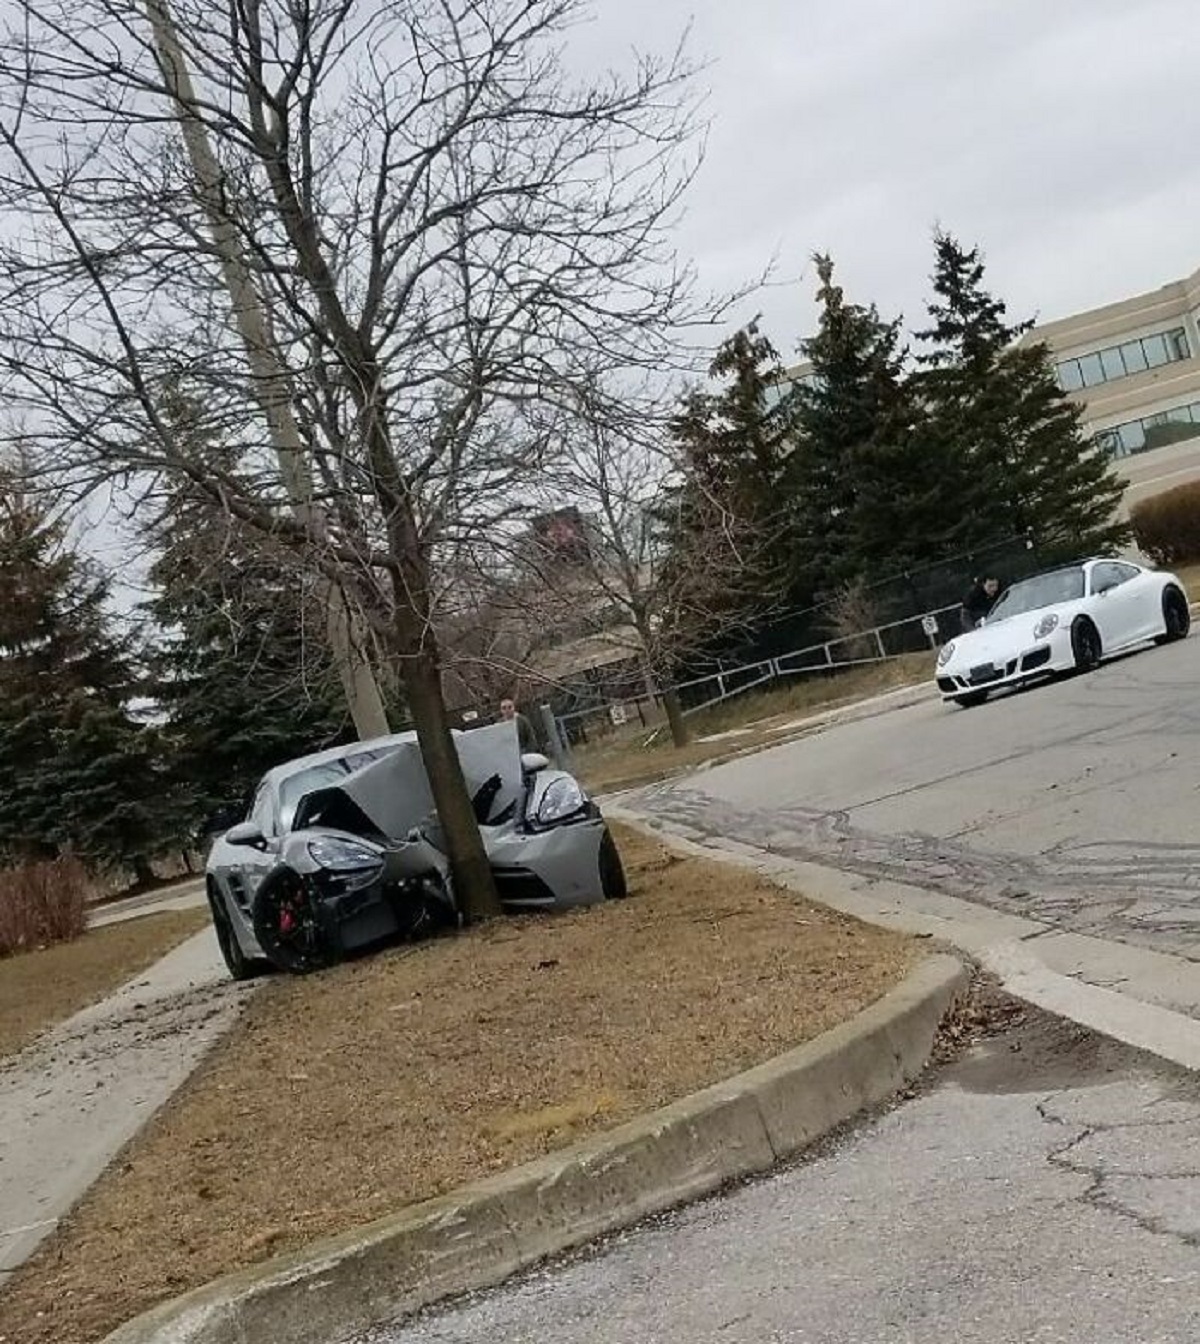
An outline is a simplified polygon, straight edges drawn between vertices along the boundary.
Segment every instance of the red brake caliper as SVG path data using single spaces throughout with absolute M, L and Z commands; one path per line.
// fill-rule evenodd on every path
M 279 926 L 280 932 L 285 935 L 290 934 L 296 926 L 296 919 L 290 907 L 284 906 L 280 910 Z

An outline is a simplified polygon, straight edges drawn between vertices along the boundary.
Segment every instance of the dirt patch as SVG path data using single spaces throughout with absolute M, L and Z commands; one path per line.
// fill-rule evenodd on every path
M 943 1023 L 932 1061 L 941 1070 L 927 1075 L 918 1086 L 923 1090 L 949 1082 L 967 1092 L 987 1094 L 1038 1093 L 1098 1085 L 1135 1073 L 1174 1078 L 1195 1090 L 1195 1079 L 1190 1073 L 1069 1020 L 1042 1011 L 1006 994 L 992 976 L 979 976 L 970 994 Z
M 930 652 L 893 658 L 885 662 L 829 677 L 804 678 L 779 689 L 744 695 L 688 719 L 693 741 L 683 748 L 674 747 L 664 727 L 650 745 L 645 745 L 650 730 L 629 728 L 576 749 L 574 763 L 578 774 L 593 792 L 614 792 L 647 784 L 737 751 L 774 746 L 787 739 L 786 729 L 800 716 L 846 707 L 868 697 L 922 683 L 932 678 L 933 656 Z M 716 741 L 697 740 L 715 735 Z
M 499 922 L 461 937 L 379 955 L 306 980 L 278 979 L 253 998 L 236 1030 L 0 1297 L 0 1337 L 28 1344 L 82 1344 L 157 1301 L 218 1275 L 530 1159 L 762 1061 L 851 1017 L 898 982 L 915 956 L 910 941 L 815 906 L 738 869 L 670 853 L 653 840 L 623 830 L 620 837 L 634 898 L 567 915 Z
M 208 922 L 207 909 L 152 914 L 91 931 L 76 941 L 15 956 L 0 962 L 0 1057 L 17 1052 L 43 1031 L 99 1000 L 148 967 Z

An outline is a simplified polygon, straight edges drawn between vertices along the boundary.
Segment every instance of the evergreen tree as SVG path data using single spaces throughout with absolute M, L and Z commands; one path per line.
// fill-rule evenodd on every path
M 694 390 L 684 398 L 672 429 L 697 486 L 724 503 L 739 518 L 770 528 L 780 517 L 778 489 L 792 441 L 792 399 L 771 395 L 784 373 L 772 344 L 753 322 L 722 343 L 709 368 L 710 379 L 723 385 L 715 391 Z
M 147 877 L 149 859 L 171 842 L 176 817 L 165 789 L 155 735 L 131 716 L 126 707 L 136 692 L 136 674 L 129 640 L 117 634 L 107 610 L 108 584 L 67 542 L 65 525 L 26 491 L 19 472 L 0 470 L 0 733 L 0 850 L 10 857 L 53 855 L 68 849 L 93 865 L 119 864 Z
M 729 586 L 729 607 L 765 609 L 785 587 L 788 573 L 787 510 L 780 491 L 793 441 L 794 399 L 773 394 L 784 373 L 771 342 L 753 322 L 721 344 L 708 371 L 718 390 L 694 390 L 684 397 L 672 427 L 685 475 L 662 511 L 657 525 L 663 546 L 675 550 L 680 564 L 689 565 L 703 549 L 692 534 L 713 526 L 715 517 L 723 514 L 739 537 L 746 559 L 744 582 Z
M 182 496 L 165 514 L 158 531 L 162 549 L 149 577 L 159 592 L 146 608 L 158 632 L 157 649 L 150 661 L 155 699 L 167 720 L 164 730 L 170 740 L 175 782 L 192 798 L 197 822 L 214 810 L 244 798 L 264 771 L 290 758 L 354 737 L 342 692 L 319 635 L 323 628 L 313 600 L 312 580 L 231 532 L 221 533 L 204 506 L 185 506 Z
M 914 564 L 944 556 L 962 525 L 953 504 L 955 483 L 952 472 L 929 439 L 925 417 L 907 382 L 899 321 L 883 321 L 876 307 L 849 303 L 835 280 L 831 258 L 816 257 L 821 313 L 817 334 L 800 347 L 813 373 L 796 391 L 797 447 L 790 460 L 787 487 L 792 507 L 797 600 L 851 581 L 883 579 Z
M 1043 557 L 1060 558 L 1108 550 L 1128 540 L 1128 527 L 1116 517 L 1122 489 L 1106 456 L 1082 434 L 1080 408 L 1066 397 L 1057 383 L 1050 352 L 1044 344 L 1020 344 L 1031 323 L 1009 321 L 1005 304 L 984 288 L 985 267 L 979 248 L 965 249 L 953 236 L 940 231 L 935 236 L 934 298 L 928 306 L 932 326 L 917 336 L 928 345 L 913 383 L 926 409 L 939 453 L 964 467 L 963 514 L 972 524 L 977 544 L 1022 534 L 1031 537 Z

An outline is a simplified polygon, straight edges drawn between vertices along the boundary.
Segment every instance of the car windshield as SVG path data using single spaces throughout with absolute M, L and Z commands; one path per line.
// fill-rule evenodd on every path
M 285 832 L 290 830 L 300 801 L 309 794 L 342 781 L 347 775 L 376 762 L 393 753 L 397 748 L 396 743 L 381 747 L 352 751 L 346 757 L 328 761 L 300 771 L 283 779 L 279 787 L 281 827 Z
M 1004 593 L 986 618 L 990 623 L 1035 611 L 1042 608 L 1079 599 L 1085 595 L 1085 576 L 1082 567 L 1073 567 L 1036 576 L 1015 584 Z
M 297 772 L 284 778 L 279 786 L 280 814 L 280 823 L 284 833 L 290 830 L 299 802 L 307 795 L 319 789 L 338 783 L 345 778 L 348 772 L 346 764 L 343 760 L 331 760 Z

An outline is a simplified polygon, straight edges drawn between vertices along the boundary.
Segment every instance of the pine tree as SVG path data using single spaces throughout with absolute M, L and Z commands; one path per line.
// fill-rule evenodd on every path
M 11 857 L 51 855 L 68 850 L 94 865 L 121 865 L 147 876 L 149 858 L 168 845 L 176 818 L 161 782 L 162 771 L 155 735 L 132 717 L 126 707 L 136 691 L 136 671 L 128 639 L 117 632 L 107 610 L 108 582 L 67 543 L 65 524 L 26 490 L 19 471 L 0 470 L 0 729 L 0 850 Z
M 816 257 L 821 313 L 817 334 L 800 347 L 813 373 L 796 391 L 797 447 L 790 460 L 787 488 L 793 511 L 796 596 L 801 600 L 845 583 L 883 579 L 914 564 L 944 555 L 961 525 L 954 503 L 954 479 L 939 455 L 931 449 L 925 417 L 908 384 L 899 321 L 883 321 L 876 307 L 847 303 L 829 256 Z
M 1122 489 L 1107 458 L 1083 435 L 1080 408 L 1065 396 L 1055 378 L 1050 352 L 1045 345 L 1019 343 L 1032 324 L 1009 321 L 1005 304 L 984 288 L 985 266 L 979 248 L 966 249 L 952 236 L 940 231 L 935 236 L 934 298 L 927 307 L 933 324 L 917 337 L 928 344 L 913 384 L 925 406 L 939 453 L 965 468 L 962 507 L 978 545 L 1015 536 L 1029 536 L 1044 557 L 1054 559 L 1110 550 L 1128 540 L 1128 527 L 1116 517 Z
M 308 629 L 315 606 L 310 584 L 280 557 L 271 557 L 230 531 L 221 537 L 206 509 L 177 503 L 164 517 L 158 534 L 163 548 L 149 575 L 159 592 L 146 609 L 158 633 L 150 665 L 154 683 L 153 696 L 166 719 L 164 730 L 171 744 L 174 779 L 192 799 L 197 817 L 241 800 L 266 770 L 290 758 L 353 737 L 341 689 L 319 636 L 319 619 Z
M 792 403 L 789 397 L 772 400 L 768 394 L 784 373 L 771 342 L 753 322 L 721 344 L 709 368 L 710 379 L 719 384 L 717 391 L 694 390 L 684 397 L 672 428 L 697 488 L 726 505 L 734 516 L 768 530 L 777 527 L 780 515 L 778 490 L 792 438 Z
M 686 472 L 656 524 L 664 549 L 673 549 L 684 566 L 703 550 L 688 533 L 713 526 L 714 517 L 723 514 L 739 536 L 746 563 L 742 582 L 729 586 L 729 607 L 762 610 L 772 604 L 785 585 L 788 571 L 787 512 L 780 490 L 793 441 L 793 400 L 789 397 L 771 399 L 769 390 L 780 381 L 784 372 L 771 343 L 752 322 L 721 344 L 708 370 L 717 390 L 694 390 L 684 397 L 671 428 Z

